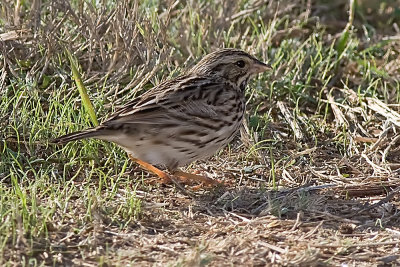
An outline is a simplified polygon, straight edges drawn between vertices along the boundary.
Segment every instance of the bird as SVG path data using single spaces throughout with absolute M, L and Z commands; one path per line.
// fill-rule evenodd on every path
M 140 165 L 145 169 L 157 175 L 160 183 L 171 183 L 171 176 L 177 177 L 184 183 L 199 183 L 213 186 L 220 183 L 217 180 L 195 174 L 183 172 L 179 168 L 200 159 L 210 157 L 230 142 L 235 136 L 241 126 L 245 112 L 245 90 L 250 79 L 258 74 L 271 70 L 271 66 L 242 50 L 234 48 L 223 48 L 210 53 L 202 58 L 199 62 L 182 74 L 174 78 L 162 82 L 138 97 L 127 103 L 104 121 L 99 126 L 61 136 L 52 141 L 57 144 L 63 144 L 80 139 L 93 138 L 116 143 L 128 153 L 129 158 Z

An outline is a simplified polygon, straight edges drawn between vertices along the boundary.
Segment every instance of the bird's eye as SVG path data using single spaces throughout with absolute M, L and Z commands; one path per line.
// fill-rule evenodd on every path
M 242 60 L 240 60 L 235 63 L 238 67 L 243 68 L 245 66 L 245 62 Z

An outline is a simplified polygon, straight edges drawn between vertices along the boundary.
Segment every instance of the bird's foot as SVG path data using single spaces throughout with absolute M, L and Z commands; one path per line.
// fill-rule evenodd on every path
M 195 183 L 199 183 L 200 184 L 196 186 L 191 189 L 197 190 L 203 187 L 210 187 L 223 186 L 224 184 L 223 182 L 213 179 L 209 178 L 205 176 L 196 174 L 188 173 L 178 170 L 173 172 L 173 175 L 177 177 L 179 181 L 185 184 L 192 185 Z
M 167 184 L 176 183 L 174 184 L 181 183 L 187 185 L 200 184 L 193 187 L 192 190 L 197 190 L 204 187 L 210 187 L 221 186 L 225 185 L 223 182 L 209 178 L 205 176 L 194 174 L 188 173 L 178 170 L 175 171 L 170 175 L 163 171 L 148 163 L 138 159 L 128 154 L 129 158 L 133 161 L 138 164 L 143 168 L 157 175 L 159 178 L 149 180 L 147 183 L 150 184 Z
M 146 162 L 133 157 L 132 155 L 128 154 L 128 157 L 134 162 L 138 164 L 143 168 L 155 174 L 160 178 L 158 179 L 152 180 L 151 183 L 156 183 L 167 184 L 172 183 L 172 181 L 168 174 L 152 165 Z

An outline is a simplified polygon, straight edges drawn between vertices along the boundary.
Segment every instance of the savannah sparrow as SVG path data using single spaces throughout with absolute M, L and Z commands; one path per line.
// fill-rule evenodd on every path
M 168 174 L 152 165 L 165 166 L 175 177 L 179 177 L 184 181 L 196 181 L 208 184 L 216 184 L 215 180 L 202 176 L 187 173 L 177 170 L 178 167 L 212 155 L 219 149 L 229 143 L 233 138 L 241 125 L 245 109 L 244 91 L 249 80 L 252 76 L 270 69 L 267 65 L 245 52 L 237 49 L 221 49 L 206 56 L 185 74 L 161 83 L 138 98 L 128 103 L 106 120 L 100 126 L 62 136 L 54 140 L 55 143 L 63 143 L 86 138 L 94 138 L 114 142 L 126 150 L 130 158 L 146 169 L 156 174 L 161 178 L 161 182 L 171 182 Z

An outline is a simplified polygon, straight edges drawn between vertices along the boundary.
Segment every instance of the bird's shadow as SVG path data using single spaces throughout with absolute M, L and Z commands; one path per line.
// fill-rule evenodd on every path
M 373 196 L 380 201 L 371 202 L 371 196 L 366 195 L 351 196 L 347 190 L 343 187 L 330 184 L 331 185 L 313 186 L 302 186 L 295 188 L 274 190 L 263 188 L 246 187 L 218 189 L 211 191 L 207 191 L 193 198 L 193 212 L 203 213 L 215 217 L 235 216 L 246 220 L 256 219 L 265 216 L 273 216 L 280 219 L 287 220 L 297 220 L 300 213 L 308 222 L 325 220 L 339 222 L 344 224 L 349 223 L 362 227 L 368 227 L 397 226 L 400 222 L 400 211 L 397 205 L 392 201 L 394 196 L 398 196 L 399 187 L 391 192 L 389 191 L 386 195 L 384 189 L 380 194 Z

